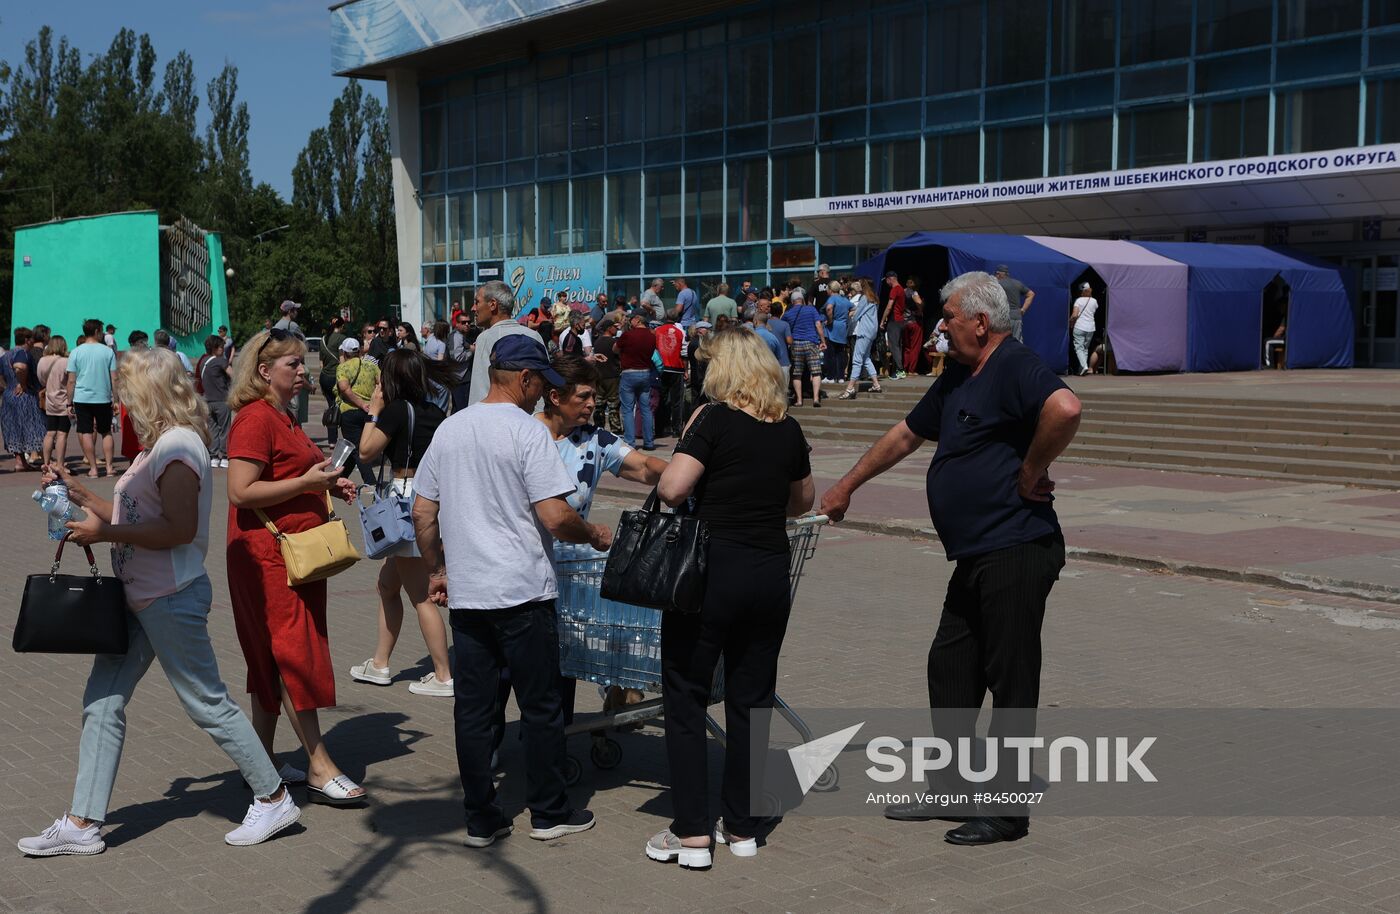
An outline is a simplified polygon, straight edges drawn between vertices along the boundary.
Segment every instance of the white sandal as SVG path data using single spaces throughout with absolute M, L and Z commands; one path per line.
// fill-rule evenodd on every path
M 308 801 L 334 806 L 347 806 L 367 801 L 367 793 L 353 795 L 355 790 L 363 790 L 354 781 L 342 774 L 328 781 L 319 788 L 307 783 Z
M 732 854 L 737 857 L 755 857 L 758 853 L 757 839 L 753 837 L 738 839 L 723 829 L 723 822 L 718 822 L 713 835 L 715 843 L 728 846 Z
M 683 845 L 681 839 L 667 829 L 649 839 L 646 846 L 646 854 L 650 859 L 660 862 L 676 862 L 681 868 L 692 869 L 709 869 L 712 864 L 711 847 L 688 847 Z

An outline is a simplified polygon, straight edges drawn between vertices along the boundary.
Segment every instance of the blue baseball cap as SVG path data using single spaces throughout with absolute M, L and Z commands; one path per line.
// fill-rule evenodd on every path
M 532 370 L 539 371 L 550 385 L 561 388 L 566 386 L 566 382 L 551 366 L 547 351 L 543 345 L 531 335 L 516 333 L 500 338 L 493 346 L 490 359 L 492 368 L 508 370 Z

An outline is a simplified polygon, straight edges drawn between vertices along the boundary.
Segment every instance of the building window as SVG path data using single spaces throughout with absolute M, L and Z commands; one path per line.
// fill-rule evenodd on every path
M 860 194 L 865 192 L 865 145 L 832 148 L 824 147 L 821 153 L 821 185 L 820 196 L 828 197 Z
M 875 192 L 902 191 L 920 188 L 920 142 L 916 139 L 872 144 L 870 160 L 870 191 Z
M 683 71 L 681 57 L 648 61 L 646 67 L 646 135 L 651 138 L 664 138 L 680 134 L 683 129 Z
M 603 146 L 604 138 L 604 82 L 602 74 L 596 73 L 574 78 L 571 83 L 572 106 L 571 117 L 571 146 L 575 149 Z
M 470 99 L 455 99 L 446 106 L 447 121 L 446 126 L 446 163 L 448 168 L 458 168 L 472 165 L 474 161 L 474 152 L 471 125 L 471 115 L 472 107 Z
M 1279 7 L 1280 18 L 1279 35 L 1281 40 L 1299 39 L 1361 29 L 1363 0 L 1280 0 Z
M 504 98 L 504 107 L 506 118 L 505 141 L 505 155 L 507 159 L 516 159 L 536 155 L 536 95 L 533 87 L 508 91 Z
M 982 47 L 983 21 L 981 0 L 956 0 L 956 2 L 933 4 L 928 8 L 928 40 L 924 55 L 927 59 L 928 93 L 934 95 L 976 89 L 982 85 Z
M 640 65 L 634 65 L 621 72 L 612 72 L 608 78 L 607 119 L 607 140 L 609 144 L 618 144 L 643 139 L 644 82 L 636 78 L 636 70 Z
M 498 259 L 504 256 L 504 247 L 505 243 L 503 210 L 504 206 L 504 191 L 499 189 L 479 191 L 477 195 L 476 215 L 477 259 Z
M 474 210 L 472 193 L 464 193 L 448 196 L 448 259 L 455 261 L 473 260 L 476 256 L 473 228 Z
M 762 122 L 768 117 L 768 100 L 770 55 L 768 41 L 729 46 L 728 52 L 728 74 L 727 105 L 728 125 L 734 125 Z
M 440 106 L 423 109 L 421 116 L 422 170 L 428 173 L 444 168 L 443 132 L 444 109 Z
M 576 179 L 573 183 L 572 211 L 573 247 L 574 252 L 590 252 L 603 250 L 603 179 L 599 177 Z
M 1295 153 L 1357 146 L 1359 115 L 1359 87 L 1355 84 L 1344 85 L 1277 93 L 1276 101 L 1275 124 L 1275 153 Z
M 808 69 L 819 74 L 821 85 L 821 107 L 823 111 L 833 111 L 867 104 L 868 27 L 866 16 L 835 21 L 823 28 L 820 41 L 819 65 Z M 817 49 L 813 46 L 808 48 L 802 60 L 812 63 Z M 905 66 L 921 66 L 917 57 L 899 61 Z
M 783 204 L 789 200 L 807 199 L 816 195 L 815 178 L 815 158 L 812 150 L 773 157 L 772 166 L 773 204 L 771 218 L 771 238 L 789 238 L 796 236 L 796 230 L 785 220 Z
M 926 154 L 927 162 L 925 183 L 931 186 L 953 186 L 979 183 L 981 170 L 980 159 L 981 141 L 979 132 L 972 131 L 958 134 L 931 135 L 926 138 Z
M 1272 14 L 1273 0 L 1198 0 L 1196 54 L 1237 49 L 1270 43 L 1272 39 Z
M 506 229 L 505 257 L 534 256 L 536 252 L 535 216 L 536 212 L 534 184 L 509 188 L 505 191 L 506 203 L 506 220 L 504 224 Z
M 816 75 L 813 60 L 817 47 L 817 32 L 809 29 L 775 37 L 773 44 L 772 102 L 774 119 L 811 113 L 816 108 Z
M 725 88 L 725 57 L 720 51 L 706 51 L 689 55 L 687 60 L 685 125 L 686 132 L 714 130 L 723 127 Z
M 1269 101 L 1266 95 L 1204 103 L 1198 102 L 1195 109 L 1194 134 L 1194 161 L 1205 161 L 1262 156 L 1268 153 L 1268 119 Z
M 647 247 L 663 247 L 676 246 L 681 243 L 681 217 L 682 185 L 680 169 L 662 171 L 651 171 L 646 174 L 646 230 L 644 242 Z
M 490 163 L 502 161 L 504 151 L 504 98 L 500 93 L 476 97 L 476 116 L 472 128 L 475 134 L 476 146 L 477 163 Z
M 1400 0 L 1370 0 L 1370 26 L 1375 27 L 1389 25 L 1400 24 Z
M 562 152 L 568 150 L 569 116 L 569 84 L 567 80 L 559 79 L 540 84 L 538 104 L 538 146 L 540 154 L 546 154 Z
M 918 97 L 924 84 L 923 65 L 927 50 L 923 43 L 924 30 L 923 9 L 914 9 L 889 11 L 876 17 L 876 31 L 870 57 L 872 68 L 871 99 L 875 103 Z
M 987 59 L 987 85 L 999 85 L 1043 79 L 1045 75 L 1046 10 L 1043 2 L 1026 3 L 1021 0 L 988 0 Z M 959 40 L 967 41 L 967 35 L 962 35 Z
M 1120 168 L 1138 168 L 1186 162 L 1188 112 L 1184 105 L 1121 110 L 1119 117 L 1119 133 L 1118 164 Z
M 986 130 L 987 144 L 986 160 L 987 172 L 987 181 L 1005 181 L 1041 177 L 1044 169 L 1044 131 L 1041 122 Z
M 727 211 L 728 225 L 728 242 L 747 242 L 766 238 L 768 199 L 768 164 L 766 158 L 728 163 Z
M 1100 117 L 1083 118 L 1051 124 L 1050 174 L 1055 175 L 1067 175 L 1109 171 L 1112 167 L 1112 116 L 1105 115 Z
M 447 234 L 446 223 L 447 209 L 446 196 L 425 197 L 422 202 L 422 258 L 424 263 L 442 263 L 447 261 Z
M 685 240 L 686 245 L 707 244 L 718 244 L 723 240 L 724 216 L 723 165 L 717 163 L 703 166 L 691 166 L 686 169 L 686 181 L 689 200 L 686 217 L 687 221 Z
M 642 209 L 641 176 L 636 173 L 610 175 L 607 179 L 607 199 L 608 203 L 607 220 L 607 247 L 614 250 L 625 249 L 636 249 L 641 247 Z
M 1191 34 L 1191 0 L 1133 0 L 1122 7 L 1120 64 L 1129 65 L 1186 57 L 1190 55 Z
M 1079 73 L 1110 68 L 1114 65 L 1114 14 L 1115 0 L 1055 0 L 1052 16 L 1052 75 Z
M 569 196 L 569 185 L 568 181 L 539 184 L 539 217 L 540 223 L 539 254 L 559 254 L 568 252 L 570 243 Z

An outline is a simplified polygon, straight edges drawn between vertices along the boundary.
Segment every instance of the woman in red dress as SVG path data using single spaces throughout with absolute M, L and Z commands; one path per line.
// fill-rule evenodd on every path
M 228 402 L 237 413 L 228 437 L 228 490 L 231 507 L 228 524 L 227 571 L 237 632 L 249 671 L 248 690 L 254 697 L 251 722 L 271 757 L 280 706 L 286 709 L 310 762 L 305 776 L 311 800 L 339 806 L 363 802 L 366 792 L 340 771 L 322 741 L 317 709 L 335 705 L 335 687 L 327 633 L 325 580 L 291 587 L 278 543 L 254 510 L 261 509 L 282 533 L 310 530 L 328 520 L 327 491 L 352 502 L 355 486 L 333 469 L 293 417 L 291 403 L 308 383 L 304 371 L 305 344 L 297 337 L 276 329 L 255 335 L 238 362 Z
M 907 321 L 901 337 L 905 370 L 908 375 L 925 374 L 925 366 L 922 362 L 924 338 L 922 321 L 925 313 L 923 299 L 919 290 L 919 282 L 917 277 L 911 276 L 906 280 L 905 288 L 906 296 L 906 315 Z

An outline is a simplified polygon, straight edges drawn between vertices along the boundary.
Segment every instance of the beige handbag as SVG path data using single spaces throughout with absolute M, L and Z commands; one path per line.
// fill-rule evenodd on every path
M 292 587 L 325 579 L 346 570 L 362 558 L 351 542 L 345 525 L 336 515 L 328 493 L 325 494 L 329 515 L 327 522 L 307 531 L 295 533 L 281 533 L 261 509 L 253 509 L 278 543 L 287 569 L 288 585 Z

